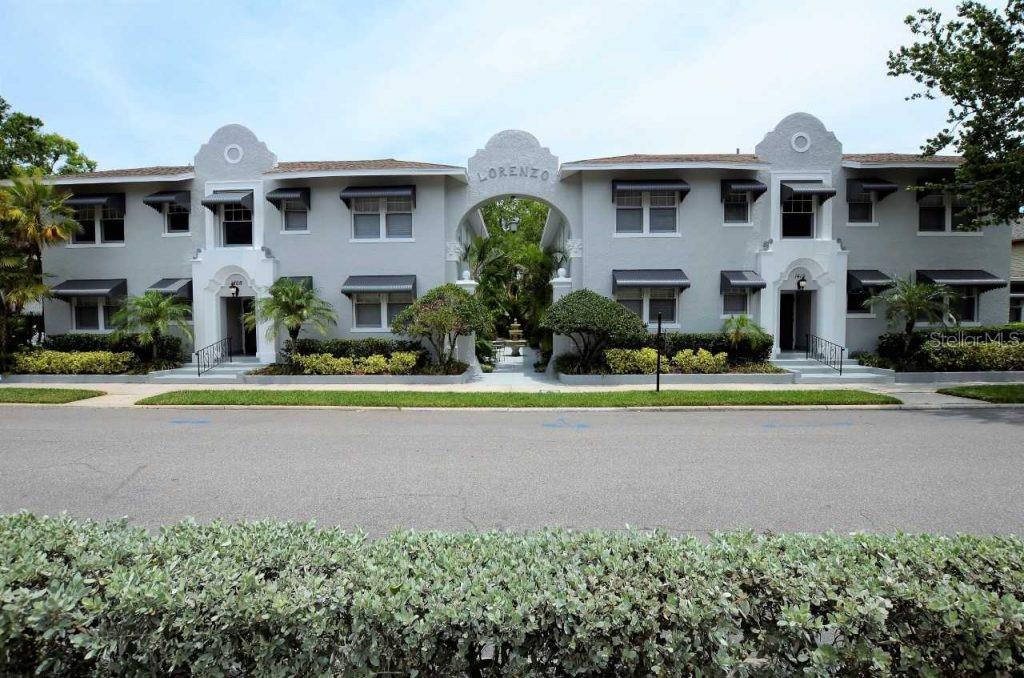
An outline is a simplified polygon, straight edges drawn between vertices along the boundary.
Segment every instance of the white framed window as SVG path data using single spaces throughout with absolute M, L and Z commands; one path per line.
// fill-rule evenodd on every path
M 179 235 L 188 234 L 190 230 L 190 211 L 185 207 L 174 204 L 166 204 L 163 209 L 164 220 L 165 224 L 164 232 L 168 235 Z
M 972 217 L 968 214 L 960 214 L 964 209 L 964 205 L 955 194 L 947 191 L 927 193 L 918 200 L 918 234 L 941 234 L 982 235 L 982 231 L 971 228 Z
M 252 210 L 242 205 L 232 204 L 221 206 L 222 243 L 224 247 L 241 246 L 251 246 L 253 242 L 253 219 Z
M 794 195 L 787 199 L 782 201 L 781 206 L 782 228 L 781 235 L 785 238 L 813 238 L 815 234 L 816 208 L 816 197 L 808 195 Z
M 678 191 L 670 190 L 657 190 L 653 191 L 616 191 L 615 197 L 616 219 L 616 235 L 676 235 L 678 231 Z
M 733 224 L 747 224 L 750 220 L 750 191 L 728 191 L 725 195 L 723 202 L 723 215 L 724 223 Z
M 732 288 L 734 291 L 722 293 L 723 303 L 723 316 L 749 315 L 749 307 L 750 295 L 748 291 Z
M 113 316 L 120 308 L 120 304 L 115 300 L 103 297 L 75 297 L 71 299 L 72 313 L 72 330 L 79 332 L 96 332 L 101 333 L 113 331 Z
M 659 313 L 661 313 L 663 326 L 668 325 L 676 325 L 678 321 L 678 290 L 674 288 L 627 288 L 616 291 L 615 296 L 616 301 L 640 317 L 649 325 L 656 325 Z
M 72 235 L 72 245 L 123 245 L 125 241 L 125 211 L 119 207 L 109 206 L 81 206 L 74 209 L 74 218 L 81 227 L 80 232 Z
M 860 193 L 847 196 L 848 212 L 848 223 L 853 224 L 871 224 L 875 223 L 875 192 L 862 192 Z
M 283 200 L 281 204 L 280 210 L 282 218 L 282 231 L 288 233 L 295 233 L 308 232 L 308 209 L 303 201 L 296 200 Z
M 846 310 L 847 316 L 873 316 L 873 308 L 864 304 L 873 295 L 869 289 L 861 289 L 859 290 L 847 290 Z
M 353 198 L 351 210 L 353 219 L 352 240 L 401 240 L 405 241 L 413 239 L 413 204 L 411 196 L 392 196 L 384 198 Z
M 413 297 L 411 293 L 405 292 L 399 293 L 360 293 L 354 294 L 352 299 L 353 309 L 353 327 L 358 330 L 383 331 L 390 331 L 391 324 L 398 314 L 413 303 Z
M 943 315 L 952 314 L 959 323 L 973 324 L 978 322 L 980 295 L 978 289 L 968 288 L 961 288 L 956 296 L 946 296 L 943 300 L 944 311 Z M 929 319 L 919 316 L 918 323 L 926 325 L 933 324 Z

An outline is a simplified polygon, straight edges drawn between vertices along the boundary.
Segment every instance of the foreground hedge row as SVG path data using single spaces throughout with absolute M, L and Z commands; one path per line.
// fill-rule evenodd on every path
M 1024 661 L 1024 542 L 1016 538 L 897 536 L 714 536 L 707 542 L 642 534 L 549 532 L 526 535 L 397 533 L 378 541 L 303 524 L 174 525 L 155 537 L 121 524 L 85 524 L 21 515 L 0 517 L 0 674 L 144 675 L 364 675 L 387 671 L 428 675 L 686 675 L 899 674 L 957 675 L 1017 671 Z
M 129 352 L 135 355 L 138 362 L 145 363 L 150 362 L 153 348 L 149 345 L 141 345 L 137 335 L 117 336 L 112 334 L 68 333 L 60 335 L 47 336 L 42 343 L 42 348 L 62 352 L 89 352 L 96 351 Z M 162 361 L 180 361 L 183 356 L 183 347 L 181 338 L 171 335 L 161 335 L 157 342 L 157 360 Z
M 13 356 L 13 372 L 25 374 L 122 374 L 128 371 L 137 358 L 130 352 L 93 351 L 73 352 L 64 352 L 49 350 L 37 350 Z

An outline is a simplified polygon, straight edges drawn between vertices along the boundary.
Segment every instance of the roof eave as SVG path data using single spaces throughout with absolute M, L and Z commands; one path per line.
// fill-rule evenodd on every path
M 760 170 L 769 168 L 768 163 L 754 162 L 692 161 L 694 162 L 651 162 L 629 163 L 578 163 L 562 165 L 559 171 L 560 178 L 566 178 L 578 172 L 587 171 L 655 170 L 694 169 L 723 169 L 746 170 Z
M 196 178 L 193 171 L 185 174 L 159 175 L 147 175 L 143 176 L 133 175 L 115 175 L 99 177 L 63 177 L 59 175 L 45 178 L 44 183 L 56 185 L 89 185 L 119 183 L 150 183 L 183 181 Z
M 410 169 L 348 169 L 326 170 L 279 171 L 271 170 L 264 173 L 264 177 L 276 179 L 297 179 L 339 177 L 375 176 L 448 176 L 464 183 L 468 183 L 468 175 L 465 168 L 412 168 Z
M 866 162 L 864 161 L 842 160 L 842 167 L 853 169 L 926 169 L 930 168 L 939 169 L 955 169 L 964 163 L 955 161 L 945 162 L 899 161 Z

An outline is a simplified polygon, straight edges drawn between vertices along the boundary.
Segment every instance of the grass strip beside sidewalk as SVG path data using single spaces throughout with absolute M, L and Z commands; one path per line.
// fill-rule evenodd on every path
M 1003 404 L 1024 403 L 1024 384 L 1007 384 L 1005 385 L 961 386 L 938 389 L 938 393 L 985 401 L 985 402 Z
M 95 397 L 105 395 L 103 391 L 83 389 L 5 387 L 0 389 L 0 403 L 39 404 L 62 404 Z
M 182 390 L 157 395 L 137 401 L 139 405 L 311 406 L 470 408 L 564 408 L 708 406 L 873 405 L 901 404 L 899 400 L 885 395 L 854 390 L 775 390 L 753 391 L 725 390 L 673 391 L 553 392 L 542 393 L 524 392 L 464 392 L 301 390 Z

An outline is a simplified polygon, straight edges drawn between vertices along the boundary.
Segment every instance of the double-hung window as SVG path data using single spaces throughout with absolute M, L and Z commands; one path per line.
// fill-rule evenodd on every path
M 170 235 L 179 234 L 185 234 L 189 233 L 190 227 L 190 211 L 185 207 L 172 203 L 165 205 L 163 209 L 165 224 L 165 233 Z
M 251 246 L 253 242 L 253 218 L 251 209 L 239 204 L 222 205 L 221 217 L 222 221 L 223 246 Z
M 669 190 L 637 191 L 621 190 L 615 193 L 616 221 L 616 234 L 625 235 L 658 235 L 675 234 L 678 229 L 677 221 L 678 207 L 678 191 Z
M 616 292 L 615 297 L 617 302 L 640 317 L 648 324 L 656 324 L 660 312 L 663 324 L 673 324 L 677 323 L 678 290 L 671 288 L 624 288 Z
M 815 230 L 816 204 L 816 198 L 811 195 L 794 195 L 782 202 L 781 206 L 782 228 L 782 237 L 791 238 L 813 238 Z
M 392 322 L 400 312 L 411 305 L 413 301 L 412 294 L 407 292 L 393 293 L 358 293 L 353 295 L 353 309 L 354 327 L 358 329 L 388 331 Z
M 1013 296 L 1010 298 L 1009 311 L 1009 321 L 1018 323 L 1020 322 L 1024 322 L 1024 297 L 1020 296 Z
M 723 200 L 724 222 L 732 224 L 738 223 L 749 224 L 750 195 L 749 191 L 743 191 L 733 190 L 726 193 Z
M 918 200 L 919 221 L 918 232 L 923 233 L 980 232 L 972 227 L 973 215 L 965 212 L 965 205 L 953 192 L 928 192 Z
M 280 209 L 282 216 L 282 230 L 286 232 L 304 232 L 308 231 L 308 210 L 305 204 L 299 200 L 283 200 Z
M 72 313 L 73 327 L 74 331 L 91 332 L 108 332 L 113 330 L 113 316 L 121 306 L 112 300 L 104 297 L 74 297 L 72 301 Z
M 848 210 L 848 223 L 865 224 L 870 224 L 874 223 L 874 202 L 875 200 L 873 192 L 863 192 L 847 196 Z
M 74 234 L 72 238 L 72 244 L 123 244 L 125 240 L 125 214 L 122 208 L 115 206 L 81 206 L 74 209 L 74 218 L 81 228 L 79 232 Z
M 413 205 L 411 196 L 393 196 L 382 198 L 355 198 L 352 202 L 353 224 L 353 240 L 409 240 L 413 238 L 413 230 L 412 217 Z
M 873 309 L 869 306 L 865 305 L 867 301 L 872 295 L 871 291 L 867 288 L 863 288 L 858 290 L 847 290 L 846 311 L 847 315 L 854 316 L 872 315 Z
M 729 316 L 742 315 L 749 315 L 749 303 L 750 295 L 748 291 L 731 288 L 733 291 L 724 292 L 722 296 L 723 298 L 723 315 Z
M 979 290 L 972 288 L 959 288 L 956 295 L 944 297 L 943 301 L 944 311 L 943 315 L 951 314 L 960 323 L 977 323 L 979 303 Z M 919 323 L 926 324 L 932 321 L 928 318 L 920 315 L 917 319 Z

